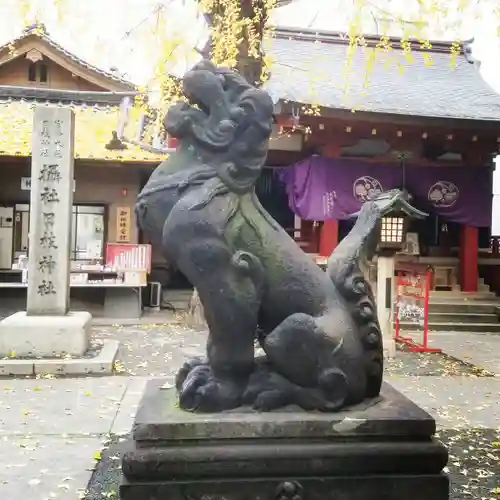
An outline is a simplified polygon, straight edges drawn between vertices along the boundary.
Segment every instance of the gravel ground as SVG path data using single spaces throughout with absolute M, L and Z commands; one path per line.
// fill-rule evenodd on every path
M 500 431 L 489 429 L 447 429 L 439 431 L 438 437 L 449 449 L 450 457 L 447 471 L 451 480 L 450 500 L 495 500 L 500 498 Z M 130 444 L 129 436 L 112 436 L 108 446 L 102 453 L 102 458 L 98 463 L 89 485 L 88 493 L 84 500 L 119 499 L 118 489 L 122 478 L 120 463 L 121 456 Z
M 120 347 L 117 359 L 117 372 L 130 375 L 172 377 L 187 358 L 204 354 L 206 337 L 205 333 L 193 330 L 183 325 L 183 317 L 179 316 L 177 320 L 167 324 L 155 325 L 93 327 L 93 343 L 106 339 L 116 339 L 120 341 Z M 401 350 L 396 359 L 385 361 L 385 374 L 399 376 L 472 376 L 485 374 L 472 366 L 439 353 L 418 353 Z
M 102 500 L 104 499 L 115 500 L 119 499 L 119 486 L 122 480 L 121 463 L 121 457 L 131 446 L 130 436 L 111 436 L 106 447 L 102 452 L 100 461 L 98 461 L 91 479 L 87 488 L 87 494 L 83 500 Z
M 450 500 L 482 499 L 493 500 L 500 498 L 500 428 L 496 429 L 467 429 L 443 430 L 438 433 L 438 437 L 448 448 L 450 455 L 447 470 L 450 476 L 451 482 Z

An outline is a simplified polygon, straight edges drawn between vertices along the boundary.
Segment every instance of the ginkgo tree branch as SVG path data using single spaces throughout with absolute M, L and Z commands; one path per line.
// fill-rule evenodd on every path
M 354 68 L 352 63 L 357 52 L 363 52 L 365 63 L 365 89 L 369 88 L 371 72 L 378 57 L 383 56 L 386 60 L 395 49 L 402 51 L 407 64 L 413 64 L 412 50 L 417 49 L 423 52 L 430 64 L 435 43 L 429 40 L 429 30 L 436 26 L 453 28 L 457 33 L 455 42 L 450 45 L 450 63 L 462 52 L 458 30 L 474 10 L 480 16 L 479 8 L 488 7 L 492 16 L 500 14 L 500 9 L 494 10 L 495 4 L 477 0 L 414 0 L 412 10 L 412 0 L 402 0 L 400 12 L 388 7 L 378 0 L 351 0 L 351 13 L 345 36 L 348 44 L 343 72 L 343 88 L 347 97 Z M 293 0 L 195 0 L 209 27 L 210 39 L 204 48 L 190 47 L 191 52 L 212 59 L 215 63 L 237 69 L 251 84 L 262 85 L 268 76 L 274 63 L 264 51 L 264 41 L 274 33 L 269 18 L 272 9 L 287 4 L 293 9 Z M 173 101 L 183 97 L 181 81 L 169 71 L 168 66 L 174 64 L 184 44 L 184 34 L 172 33 L 172 27 L 167 29 L 169 10 L 172 0 L 164 0 L 154 11 L 156 22 L 151 28 L 151 4 L 146 4 L 144 15 L 150 14 L 146 17 L 138 16 L 139 25 L 133 28 L 133 37 L 144 37 L 138 43 L 141 48 L 154 54 L 155 64 L 153 75 L 146 87 L 140 88 L 141 94 L 135 101 L 135 106 L 140 108 L 146 113 L 150 113 L 152 103 L 143 97 L 153 88 L 158 89 L 161 100 L 154 105 L 161 110 L 156 113 L 157 129 L 162 129 L 161 117 Z M 374 45 L 364 31 L 364 15 L 368 10 L 377 27 L 379 41 Z M 68 0 L 45 0 L 53 3 L 63 15 L 62 22 L 70 25 L 73 21 Z M 18 7 L 23 17 L 34 12 L 29 0 L 19 0 Z M 397 25 L 401 33 L 396 37 L 384 28 L 382 17 Z M 307 113 L 315 113 L 319 106 L 307 105 Z M 315 50 L 311 48 L 311 58 L 315 58 Z M 312 8 L 313 0 L 309 0 L 308 8 Z M 127 0 L 123 0 L 123 7 L 126 8 Z M 311 74 L 310 79 L 314 82 L 315 75 Z

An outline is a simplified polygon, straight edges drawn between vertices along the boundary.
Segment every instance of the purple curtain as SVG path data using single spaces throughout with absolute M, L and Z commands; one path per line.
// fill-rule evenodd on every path
M 481 227 L 489 227 L 491 223 L 492 193 L 492 179 L 490 169 L 482 167 L 420 167 L 407 167 L 406 172 L 408 190 L 415 196 L 414 204 L 428 213 L 433 213 L 450 221 L 466 225 Z
M 286 185 L 290 207 L 294 213 L 306 220 L 345 219 L 358 210 L 365 201 L 379 192 L 402 187 L 403 183 L 402 167 L 395 165 L 385 165 L 349 160 L 336 160 L 317 156 L 313 156 L 291 167 L 281 169 L 279 173 L 280 178 Z M 414 205 L 418 208 L 438 215 L 450 221 L 480 227 L 490 226 L 491 203 L 492 191 L 490 170 L 486 168 L 470 167 L 430 167 L 408 166 L 405 169 L 405 187 L 415 196 Z

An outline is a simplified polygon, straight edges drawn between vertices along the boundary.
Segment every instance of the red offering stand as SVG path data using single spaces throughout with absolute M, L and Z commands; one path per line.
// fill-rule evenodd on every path
M 441 349 L 428 347 L 428 325 L 429 303 L 431 277 L 431 273 L 428 269 L 425 273 L 411 272 L 399 272 L 397 277 L 396 286 L 397 290 L 396 301 L 395 340 L 408 345 L 408 350 L 416 352 L 441 352 Z M 420 325 L 421 329 L 408 329 L 403 337 L 402 333 L 405 323 L 416 324 Z M 415 334 L 415 338 L 420 332 L 421 338 L 420 342 L 412 336 L 408 336 L 410 333 Z

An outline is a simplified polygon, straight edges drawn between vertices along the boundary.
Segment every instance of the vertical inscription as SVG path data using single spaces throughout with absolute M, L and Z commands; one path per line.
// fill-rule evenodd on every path
M 121 243 L 126 243 L 130 242 L 131 236 L 131 212 L 130 207 L 126 206 L 117 207 L 117 241 Z
M 38 286 L 38 294 L 43 296 L 46 295 L 51 295 L 56 293 L 56 287 L 51 278 L 56 265 L 56 262 L 52 251 L 57 249 L 56 236 L 54 232 L 54 227 L 57 221 L 55 211 L 50 211 L 52 205 L 60 201 L 57 189 L 57 185 L 61 180 L 60 165 L 57 163 L 48 163 L 43 159 L 52 156 L 61 158 L 61 155 L 56 155 L 56 151 L 60 153 L 61 143 L 59 139 L 62 134 L 61 123 L 57 129 L 54 121 L 52 128 L 49 120 L 43 120 L 41 126 L 42 134 L 42 142 L 44 146 L 40 171 L 39 179 L 40 197 L 43 209 L 42 216 L 43 226 L 42 235 L 39 239 L 39 244 L 43 251 L 38 255 L 37 267 L 43 278 Z M 50 134 L 52 129 L 55 134 Z M 56 150 L 56 143 L 59 149 Z M 46 222 L 50 219 L 50 223 Z
M 35 111 L 33 140 L 30 233 L 28 287 L 28 314 L 66 314 L 68 307 L 69 283 L 69 253 L 71 226 L 73 167 L 74 118 L 71 110 L 61 108 L 37 107 Z
M 329 191 L 324 194 L 322 199 L 323 205 L 323 212 L 325 216 L 326 217 L 327 217 L 331 216 L 334 211 L 337 197 L 337 195 L 335 191 Z

